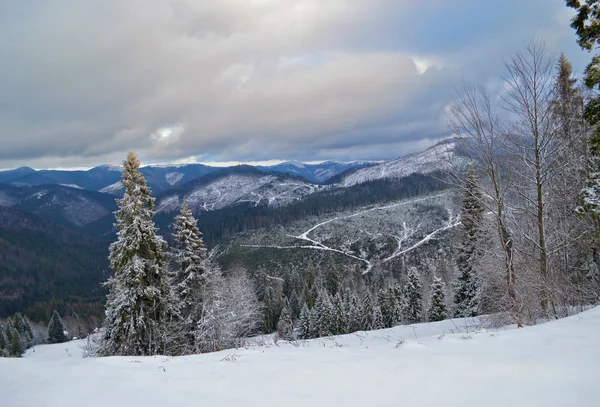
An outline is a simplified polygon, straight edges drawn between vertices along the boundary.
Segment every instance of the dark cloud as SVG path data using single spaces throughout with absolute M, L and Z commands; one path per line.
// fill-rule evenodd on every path
M 588 56 L 578 50 L 569 24 L 569 12 L 561 2 L 532 1 L 428 0 L 327 0 L 139 0 L 55 1 L 1 2 L 0 7 L 0 145 L 0 166 L 77 167 L 120 161 L 127 150 L 137 151 L 145 162 L 165 162 L 191 157 L 206 161 L 249 161 L 275 159 L 317 160 L 322 159 L 387 159 L 425 147 L 446 134 L 443 115 L 455 86 L 464 78 L 492 83 L 502 71 L 502 61 L 531 35 L 543 35 L 552 51 L 565 51 L 580 70 Z

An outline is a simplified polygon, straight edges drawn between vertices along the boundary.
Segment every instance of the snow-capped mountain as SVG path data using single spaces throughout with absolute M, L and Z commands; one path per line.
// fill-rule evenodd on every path
M 296 161 L 290 161 L 271 166 L 261 166 L 257 167 L 266 172 L 277 172 L 300 176 L 314 183 L 322 183 L 339 174 L 350 169 L 358 169 L 373 166 L 378 164 L 378 162 L 370 161 L 359 161 L 347 162 L 327 161 L 316 164 L 307 164 Z
M 399 158 L 395 160 L 383 163 L 379 165 L 361 169 L 350 174 L 344 177 L 340 180 L 340 184 L 345 187 L 354 185 L 373 180 L 389 178 L 399 178 L 407 176 L 413 173 L 428 174 L 436 171 L 453 169 L 458 170 L 463 169 L 469 164 L 470 159 L 458 154 L 456 150 L 459 142 L 455 139 L 449 139 L 441 142 L 431 147 L 424 151 Z
M 116 208 L 114 197 L 101 193 L 68 186 L 54 185 L 48 185 L 24 187 L 18 187 L 0 183 L 0 207 L 9 207 L 40 216 L 57 224 L 73 227 L 81 227 L 111 214 Z
M 256 206 L 263 204 L 271 206 L 280 206 L 301 199 L 322 187 L 310 183 L 298 178 L 275 174 L 267 174 L 253 167 L 247 166 L 238 166 L 219 171 L 174 189 L 166 191 L 159 198 L 157 202 L 157 212 L 171 212 L 179 210 L 181 204 L 185 202 L 196 212 L 216 210 L 239 203 L 247 202 Z

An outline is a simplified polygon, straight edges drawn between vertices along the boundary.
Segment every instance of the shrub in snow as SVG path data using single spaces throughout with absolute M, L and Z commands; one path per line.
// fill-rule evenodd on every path
M 210 352 L 238 346 L 241 340 L 255 333 L 260 324 L 261 308 L 251 282 L 247 276 L 245 270 L 239 268 L 231 271 L 230 276 L 225 278 L 219 273 L 213 273 L 206 285 L 201 317 L 197 324 L 194 334 L 195 340 L 196 352 Z

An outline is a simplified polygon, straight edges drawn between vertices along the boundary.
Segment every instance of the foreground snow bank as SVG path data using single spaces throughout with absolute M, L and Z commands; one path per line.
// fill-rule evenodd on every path
M 520 330 L 484 331 L 477 320 L 458 320 L 399 327 L 332 338 L 264 346 L 255 345 L 248 348 L 187 357 L 122 357 L 82 359 L 78 341 L 63 344 L 38 346 L 22 359 L 0 359 L 0 392 L 3 406 L 146 406 L 310 406 L 462 406 L 471 405 L 500 406 L 599 406 L 597 365 L 600 361 L 598 337 L 600 330 L 600 308 L 594 308 L 579 315 Z

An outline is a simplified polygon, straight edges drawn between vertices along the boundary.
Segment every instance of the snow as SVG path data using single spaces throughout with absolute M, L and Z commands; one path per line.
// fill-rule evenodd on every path
M 364 267 L 361 274 L 369 274 L 376 263 L 386 263 L 416 249 L 429 242 L 436 239 L 439 235 L 448 230 L 457 227 L 460 223 L 460 216 L 453 216 L 453 209 L 448 202 L 450 195 L 444 192 L 401 201 L 381 206 L 376 206 L 343 215 L 339 215 L 319 222 L 297 235 L 288 233 L 287 237 L 310 244 L 282 244 L 278 242 L 269 244 L 242 243 L 241 247 L 283 250 L 314 250 L 335 252 L 363 263 Z M 416 217 L 410 213 L 410 209 L 422 202 L 427 202 L 431 205 L 442 204 L 449 218 L 440 225 L 423 225 L 423 223 L 432 223 L 433 219 L 421 220 L 416 224 L 407 226 L 407 220 L 400 222 L 400 230 L 394 229 L 394 224 L 402 218 L 408 218 L 414 224 Z M 397 246 L 396 250 L 387 257 L 379 259 L 371 253 L 362 251 L 358 254 L 349 248 L 355 243 L 367 239 L 374 243 L 373 237 L 380 237 L 385 234 L 396 240 Z M 337 234 L 344 241 L 340 244 L 339 239 L 328 242 Z M 383 221 L 387 227 L 392 227 L 393 233 L 388 232 L 382 226 Z M 326 226 L 333 226 L 328 230 L 318 233 Z M 404 248 L 404 243 L 410 243 L 410 247 Z M 373 219 L 379 212 L 384 218 L 377 217 Z M 376 227 L 373 232 L 368 232 L 372 227 Z M 356 225 L 352 225 L 352 221 L 356 221 Z M 309 234 L 317 235 L 309 238 Z M 389 213 L 394 217 L 389 219 Z M 336 242 L 339 247 L 334 247 Z
M 114 193 L 123 189 L 123 185 L 122 185 L 121 181 L 119 181 L 114 183 L 99 190 L 99 192 L 108 193 Z
M 195 211 L 208 211 L 220 209 L 237 203 L 246 202 L 256 205 L 264 201 L 273 206 L 286 205 L 316 191 L 319 187 L 309 183 L 280 181 L 278 177 L 273 175 L 258 176 L 233 174 L 217 179 L 210 183 L 198 187 L 185 196 L 185 202 Z M 180 201 L 179 196 L 168 196 L 158 201 L 158 211 L 177 211 Z
M 272 405 L 291 407 L 298 406 L 462 406 L 598 406 L 598 387 L 597 364 L 600 358 L 597 334 L 600 330 L 600 308 L 594 308 L 581 314 L 540 325 L 516 330 L 513 326 L 498 330 L 483 329 L 478 319 L 456 319 L 299 342 L 295 344 L 280 341 L 275 346 L 268 336 L 244 348 L 203 355 L 180 357 L 118 357 L 82 359 L 79 340 L 63 344 L 38 346 L 29 350 L 23 359 L 0 358 L 0 386 L 2 405 L 11 407 L 32 406 L 61 407 L 65 405 L 106 406 L 187 406 L 191 405 L 261 407 Z
M 166 182 L 170 184 L 168 185 L 174 185 L 178 183 L 183 178 L 185 174 L 178 172 L 170 172 L 165 175 Z
M 84 189 L 78 185 L 74 184 L 58 184 L 65 187 L 67 187 L 77 189 Z
M 26 198 L 27 199 L 32 199 L 34 198 L 39 200 L 49 192 L 45 190 L 40 190 L 42 191 L 39 191 Z
M 426 174 L 440 170 L 448 170 L 452 168 L 464 168 L 468 163 L 468 159 L 457 156 L 454 152 L 456 146 L 456 142 L 442 142 L 422 152 L 406 156 L 393 161 L 388 162 L 375 166 L 361 169 L 349 175 L 342 181 L 342 185 L 346 187 L 369 181 L 386 178 L 399 178 L 407 176 L 413 173 L 417 173 Z
M 95 168 L 111 171 L 116 171 L 120 172 L 124 170 L 123 169 L 122 165 L 115 165 L 105 164 L 97 167 Z

